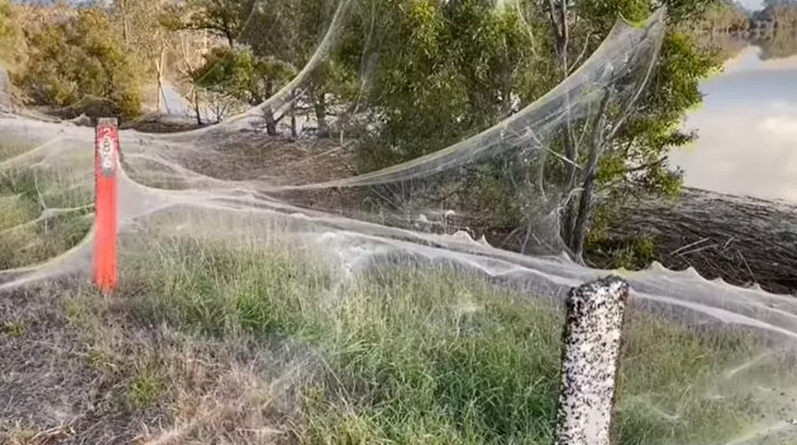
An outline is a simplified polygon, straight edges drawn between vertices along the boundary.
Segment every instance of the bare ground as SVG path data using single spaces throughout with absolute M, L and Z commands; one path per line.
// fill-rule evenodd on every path
M 0 445 L 90 444 L 127 444 L 216 443 L 221 444 L 292 443 L 294 426 L 289 423 L 299 405 L 293 385 L 304 377 L 311 361 L 306 351 L 281 345 L 270 345 L 239 339 L 215 340 L 181 334 L 162 326 L 147 326 L 130 317 L 129 293 L 110 299 L 77 290 L 85 287 L 82 283 L 64 282 L 56 285 L 0 294 L 0 411 Z

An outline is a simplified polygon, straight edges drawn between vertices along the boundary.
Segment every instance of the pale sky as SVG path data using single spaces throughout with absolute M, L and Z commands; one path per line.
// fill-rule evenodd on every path
M 762 5 L 762 1 L 760 0 L 737 0 L 745 7 L 754 10 L 760 9 Z

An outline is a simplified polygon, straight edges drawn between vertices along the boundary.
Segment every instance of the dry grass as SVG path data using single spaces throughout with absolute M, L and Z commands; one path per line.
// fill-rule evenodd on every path
M 130 323 L 119 308 L 124 302 L 107 300 L 88 292 L 78 283 L 64 283 L 57 288 L 51 286 L 3 296 L 0 320 L 13 319 L 15 324 L 25 328 L 19 335 L 6 335 L 0 345 L 0 353 L 4 358 L 0 367 L 0 407 L 0 444 L 49 444 L 64 439 L 97 444 L 126 443 L 155 444 L 184 443 L 283 443 L 290 428 L 286 421 L 293 415 L 296 383 L 304 378 L 302 370 L 308 369 L 308 352 L 261 344 L 254 348 L 244 339 L 211 339 L 175 331 L 167 326 L 152 326 Z

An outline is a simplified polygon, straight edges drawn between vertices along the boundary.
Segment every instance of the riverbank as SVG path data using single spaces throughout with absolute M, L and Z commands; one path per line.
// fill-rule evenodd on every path
M 620 222 L 610 230 L 612 237 L 625 237 L 651 235 L 656 238 L 654 257 L 666 267 L 677 271 L 691 267 L 707 279 L 721 278 L 729 283 L 741 286 L 758 285 L 770 292 L 797 295 L 797 204 L 716 193 L 697 189 L 685 189 L 680 199 L 673 203 L 652 200 L 623 207 Z

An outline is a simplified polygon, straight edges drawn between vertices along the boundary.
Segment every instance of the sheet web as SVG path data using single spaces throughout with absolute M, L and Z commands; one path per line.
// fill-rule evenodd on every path
M 123 283 L 140 278 L 148 266 L 177 267 L 186 246 L 220 245 L 243 251 L 279 249 L 303 254 L 327 272 L 331 283 L 318 298 L 334 306 L 359 277 L 399 268 L 435 269 L 486 281 L 519 299 L 524 304 L 559 304 L 568 288 L 610 273 L 585 267 L 571 260 L 560 234 L 561 219 L 569 201 L 568 171 L 587 169 L 588 158 L 574 165 L 564 159 L 557 139 L 565 127 L 577 129 L 580 153 L 588 153 L 593 143 L 611 138 L 646 85 L 659 52 L 665 17 L 660 12 L 638 27 L 620 21 L 584 64 L 548 93 L 502 121 L 455 144 L 393 166 L 358 174 L 351 164 L 357 138 L 346 133 L 324 143 L 309 137 L 294 139 L 264 136 L 262 111 L 287 112 L 294 92 L 308 86 L 314 72 L 326 65 L 351 10 L 350 0 L 343 0 L 308 63 L 284 88 L 259 106 L 210 127 L 175 134 L 149 134 L 126 129 L 120 132 L 122 158 L 119 182 L 120 279 Z M 797 337 L 797 301 L 792 298 L 705 280 L 692 270 L 673 272 L 656 265 L 642 272 L 621 272 L 631 285 L 634 317 L 656 326 L 660 323 L 679 327 L 699 343 L 722 358 L 706 368 L 695 367 L 663 387 L 629 387 L 620 397 L 620 408 L 674 431 L 654 443 L 675 444 L 689 436 L 697 443 L 796 443 L 797 383 L 792 345 Z M 0 293 L 47 281 L 91 277 L 94 129 L 11 114 L 0 116 L 0 133 L 6 142 L 1 153 L 0 240 L 2 248 L 22 253 L 0 265 Z M 381 124 L 379 115 L 358 115 L 346 107 L 334 108 L 330 123 L 365 132 Z M 634 350 L 624 362 L 629 381 L 644 381 L 645 362 L 662 363 L 663 349 Z M 720 421 L 740 421 L 744 428 L 732 425 L 709 434 L 689 420 L 700 410 L 715 410 Z M 492 246 L 489 228 L 503 225 L 505 215 L 513 215 L 516 224 L 503 240 L 514 244 L 523 254 Z M 666 392 L 683 391 L 693 387 L 689 405 Z M 363 70 L 360 86 L 365 97 L 371 71 Z M 648 344 L 631 338 L 631 344 Z

